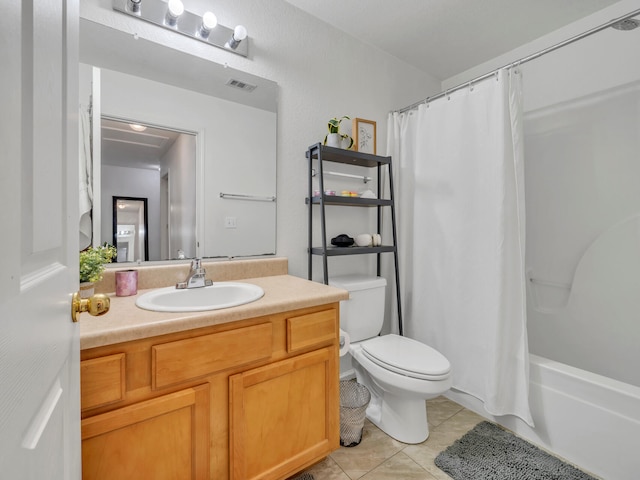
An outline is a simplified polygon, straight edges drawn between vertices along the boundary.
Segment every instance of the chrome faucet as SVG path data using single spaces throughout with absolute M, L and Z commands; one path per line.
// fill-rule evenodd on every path
M 189 273 L 185 281 L 177 283 L 176 286 L 177 289 L 185 289 L 202 287 L 209 286 L 213 284 L 212 280 L 205 278 L 206 274 L 206 270 L 201 266 L 201 259 L 195 257 L 192 261 Z

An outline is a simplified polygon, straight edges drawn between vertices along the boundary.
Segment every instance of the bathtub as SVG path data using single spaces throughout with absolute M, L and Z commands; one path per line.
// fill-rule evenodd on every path
M 552 452 L 592 474 L 607 480 L 635 480 L 640 478 L 640 388 L 534 355 L 530 355 L 530 405 L 536 428 L 531 428 L 519 419 L 511 416 L 493 417 L 485 412 L 481 402 L 473 396 L 452 390 L 445 395 L 452 400 L 488 419 L 497 422 L 533 443 Z

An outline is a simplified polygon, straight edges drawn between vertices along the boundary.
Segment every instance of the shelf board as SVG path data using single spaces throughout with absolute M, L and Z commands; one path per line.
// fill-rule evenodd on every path
M 397 249 L 393 246 L 386 246 L 373 247 L 360 247 L 356 246 L 344 247 L 334 247 L 336 246 L 327 247 L 326 254 L 328 256 L 353 255 L 364 254 L 369 254 L 393 252 Z M 315 255 L 324 255 L 322 247 L 313 247 L 310 252 Z
M 390 164 L 391 157 L 381 156 L 333 147 L 328 147 L 319 143 L 314 145 L 310 146 L 306 154 L 307 159 L 311 153 L 312 158 L 317 159 L 320 154 L 323 161 L 327 161 L 365 167 L 376 167 L 381 164 Z
M 324 195 L 322 199 L 325 205 L 351 206 L 364 207 L 387 206 L 391 206 L 393 201 L 385 199 L 352 197 L 341 196 Z M 317 196 L 312 198 L 312 204 L 321 204 L 321 197 Z M 305 198 L 305 203 L 308 204 L 310 199 Z

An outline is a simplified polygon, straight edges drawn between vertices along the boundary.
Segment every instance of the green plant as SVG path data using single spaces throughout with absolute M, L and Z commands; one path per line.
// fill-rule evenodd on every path
M 116 255 L 117 251 L 114 246 L 108 245 L 105 241 L 104 245 L 97 247 L 90 247 L 80 252 L 79 263 L 79 272 L 80 282 L 96 282 L 102 280 L 102 274 L 105 268 L 105 264 L 111 262 Z
M 342 139 L 349 139 L 350 143 L 347 149 L 351 149 L 354 142 L 352 137 L 348 134 L 340 133 L 340 125 L 343 120 L 350 120 L 350 117 L 346 116 L 342 116 L 341 118 L 334 117 L 328 121 L 328 133 L 325 137 L 324 144 L 326 145 L 328 134 L 338 134 Z

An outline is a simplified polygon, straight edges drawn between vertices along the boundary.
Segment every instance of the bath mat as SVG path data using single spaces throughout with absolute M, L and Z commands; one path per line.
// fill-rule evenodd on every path
M 305 472 L 289 479 L 290 480 L 315 480 L 315 479 L 314 475 L 309 473 Z
M 435 464 L 455 480 L 594 480 L 595 478 L 549 454 L 507 431 L 489 422 L 481 422 L 475 427 L 436 457 Z

